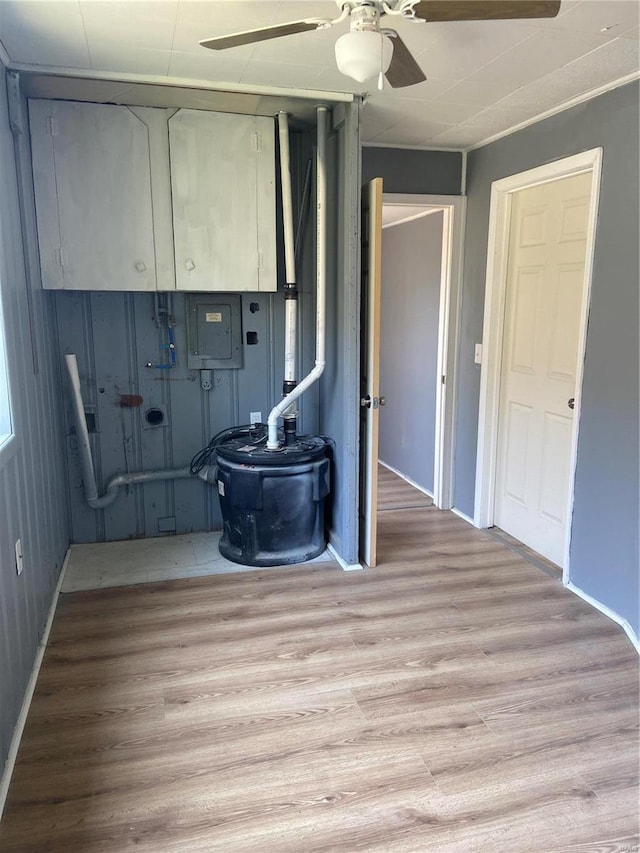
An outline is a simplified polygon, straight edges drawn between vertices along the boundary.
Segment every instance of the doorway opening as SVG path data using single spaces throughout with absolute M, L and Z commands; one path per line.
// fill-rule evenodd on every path
M 499 527 L 561 568 L 567 583 L 581 394 L 602 153 L 599 148 L 500 180 L 492 184 L 483 340 L 483 365 L 481 378 L 474 524 L 483 528 Z
M 368 226 L 362 230 L 369 251 L 363 254 L 363 315 L 362 334 L 363 376 L 361 404 L 363 417 L 361 471 L 362 492 L 361 515 L 361 555 L 368 566 L 376 565 L 375 550 L 378 470 L 382 462 L 386 487 L 404 479 L 405 500 L 422 506 L 426 495 L 439 508 L 450 509 L 452 498 L 452 475 L 455 368 L 465 198 L 459 197 L 386 194 L 378 184 L 380 217 L 365 216 Z M 378 234 L 364 232 L 378 220 Z M 380 290 L 375 297 L 375 280 Z

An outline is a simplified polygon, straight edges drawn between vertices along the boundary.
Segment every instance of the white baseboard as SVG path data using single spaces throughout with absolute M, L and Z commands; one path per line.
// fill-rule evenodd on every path
M 621 626 L 629 638 L 636 651 L 640 654 L 640 639 L 637 635 L 628 620 L 582 590 L 570 581 L 565 584 L 566 588 L 572 591 L 572 592 L 608 617 L 613 621 Z
M 38 648 L 28 684 L 25 693 L 19 716 L 15 727 L 7 758 L 0 783 L 0 820 L 4 811 L 10 783 L 17 755 L 37 681 L 52 625 L 60 592 L 70 556 L 70 549 L 68 547 L 55 589 L 42 636 Z
M 417 483 L 400 471 L 387 463 L 379 459 L 378 461 L 380 465 L 391 471 L 412 486 L 432 499 L 434 497 L 432 492 Z
M 478 528 L 474 520 L 453 506 L 450 511 L 457 516 L 472 526 Z
M 617 613 L 596 599 L 586 593 L 570 581 L 564 583 L 565 587 L 581 598 L 608 617 L 613 621 L 621 626 L 629 638 L 636 651 L 640 654 L 640 639 L 628 621 Z M 474 520 L 455 508 L 450 511 L 471 525 L 477 527 Z
M 337 552 L 331 543 L 327 543 L 327 548 L 334 558 L 339 564 L 344 571 L 359 571 L 365 569 L 360 563 L 350 564 L 346 563 L 343 559 Z

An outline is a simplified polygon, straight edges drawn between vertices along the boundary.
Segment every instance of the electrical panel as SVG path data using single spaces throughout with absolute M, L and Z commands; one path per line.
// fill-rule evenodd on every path
M 212 369 L 241 368 L 243 363 L 241 306 L 241 296 L 237 294 L 186 294 L 188 369 L 208 370 Z

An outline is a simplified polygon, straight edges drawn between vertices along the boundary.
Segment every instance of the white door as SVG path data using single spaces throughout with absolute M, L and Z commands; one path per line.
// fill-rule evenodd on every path
M 376 178 L 363 189 L 362 222 L 362 241 L 361 366 L 361 406 L 360 543 L 361 557 L 369 567 L 374 567 L 377 561 L 376 546 L 377 531 L 379 403 L 380 397 L 379 374 L 381 287 L 382 215 L 383 185 L 382 178 Z
M 592 173 L 588 172 L 512 193 L 499 414 L 494 524 L 558 565 L 563 564 L 568 505 L 574 483 L 570 482 L 574 400 L 578 393 L 576 381 L 585 277 L 585 261 Z

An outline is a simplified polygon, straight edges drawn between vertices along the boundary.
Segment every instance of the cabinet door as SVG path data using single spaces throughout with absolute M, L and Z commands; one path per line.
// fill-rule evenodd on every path
M 267 291 L 276 289 L 274 130 L 273 119 L 252 116 L 191 110 L 181 110 L 169 120 L 169 129 L 176 266 L 176 288 L 187 291 Z
M 148 127 L 125 106 L 49 101 L 30 101 L 30 113 L 36 202 L 43 282 L 44 287 L 77 290 L 156 290 L 156 285 Z

